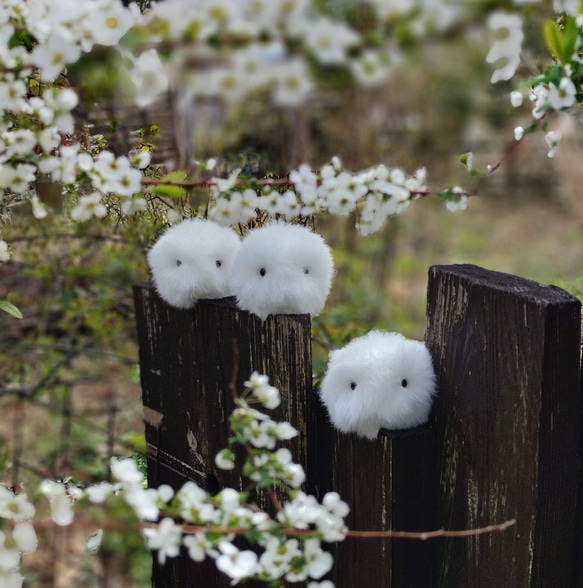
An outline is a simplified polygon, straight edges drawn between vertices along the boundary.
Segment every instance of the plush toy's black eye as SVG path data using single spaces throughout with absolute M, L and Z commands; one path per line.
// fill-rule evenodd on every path
M 176 266 L 179 267 L 182 265 L 182 261 L 180 260 L 176 260 Z
M 355 390 L 357 386 L 357 383 L 355 382 L 351 382 L 350 384 L 351 390 Z
M 309 274 L 309 269 L 306 267 L 303 268 L 303 273 L 305 274 Z
M 409 382 L 405 379 L 404 378 L 401 382 L 401 386 L 403 387 L 407 387 L 408 383 Z
M 220 260 L 217 260 L 216 263 L 216 267 L 219 268 L 221 267 L 222 263 Z
M 266 275 L 266 270 L 265 268 L 261 268 L 259 271 L 259 273 L 262 277 Z

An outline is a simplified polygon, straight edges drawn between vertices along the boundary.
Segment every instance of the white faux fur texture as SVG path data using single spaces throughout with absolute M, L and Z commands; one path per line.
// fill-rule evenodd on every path
M 208 220 L 196 218 L 183 221 L 167 230 L 154 245 L 148 254 L 148 260 L 154 284 L 159 295 L 170 305 L 182 309 L 190 308 L 200 299 L 220 298 L 232 295 L 228 277 L 235 255 L 240 247 L 241 241 L 234 231 Z
M 353 340 L 341 349 L 330 352 L 329 365 L 320 390 L 320 395 L 334 426 L 344 433 L 355 433 L 362 438 L 375 439 L 381 427 L 392 430 L 413 428 L 427 421 L 436 391 L 436 381 L 430 353 L 424 343 L 406 338 L 398 333 L 388 333 L 375 330 Z
M 239 308 L 255 314 L 263 320 L 270 314 L 297 314 L 306 313 L 317 315 L 323 308 L 330 291 L 334 268 L 332 255 L 323 238 L 302 225 L 293 225 L 280 221 L 276 221 L 251 231 L 246 235 L 234 262 L 231 274 L 231 286 L 237 298 Z

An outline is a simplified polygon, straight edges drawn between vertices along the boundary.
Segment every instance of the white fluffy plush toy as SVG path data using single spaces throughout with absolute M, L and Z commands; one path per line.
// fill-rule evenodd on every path
M 232 230 L 207 220 L 197 218 L 183 221 L 167 230 L 158 240 L 148 253 L 148 261 L 155 287 L 160 296 L 170 305 L 181 309 L 190 308 L 200 299 L 220 298 L 232 295 L 228 277 L 234 257 L 240 246 L 240 239 Z
M 332 255 L 323 238 L 302 225 L 293 225 L 280 221 L 276 221 L 251 231 L 246 235 L 234 262 L 231 277 L 232 288 L 237 298 L 239 308 L 255 314 L 263 320 L 270 314 L 296 314 L 307 313 L 315 315 L 321 311 L 330 291 L 334 268 Z
M 320 390 L 320 395 L 334 426 L 344 433 L 353 433 L 369 439 L 376 439 L 380 428 L 392 430 L 412 428 L 427 422 L 436 389 L 436 381 L 430 353 L 423 342 L 406 339 L 402 334 L 371 331 L 366 335 L 356 338 L 341 349 L 330 353 L 329 365 Z

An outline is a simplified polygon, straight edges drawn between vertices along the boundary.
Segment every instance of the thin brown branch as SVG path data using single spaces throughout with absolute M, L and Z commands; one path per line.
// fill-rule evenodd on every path
M 504 531 L 516 524 L 516 519 L 512 519 L 500 524 L 490 525 L 480 528 L 460 530 L 449 530 L 441 529 L 425 532 L 389 531 L 347 531 L 346 536 L 359 539 L 374 538 L 403 538 L 423 540 L 444 537 L 467 537 Z M 207 533 L 245 535 L 249 529 L 219 525 L 215 526 L 208 526 L 181 524 L 179 526 L 183 534 Z M 96 529 L 96 522 L 88 518 L 76 517 L 69 527 L 80 529 Z M 290 528 L 285 528 L 280 530 L 284 535 L 293 537 L 312 536 L 316 534 L 314 530 Z M 127 527 L 120 522 L 112 521 L 98 525 L 105 531 L 117 531 L 122 530 Z M 33 521 L 35 528 L 39 529 L 53 527 L 56 523 L 50 519 L 42 519 Z M 143 522 L 136 527 L 140 529 L 149 528 L 157 528 L 160 523 L 148 522 Z

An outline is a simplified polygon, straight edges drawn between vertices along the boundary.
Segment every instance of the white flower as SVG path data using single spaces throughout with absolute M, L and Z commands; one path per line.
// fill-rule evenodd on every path
M 215 463 L 218 468 L 225 470 L 230 470 L 234 469 L 235 464 L 233 458 L 233 453 L 230 449 L 226 448 L 218 452 L 215 458 Z
M 24 578 L 19 572 L 15 571 L 6 571 L 0 568 L 0 585 L 4 588 L 21 588 L 23 584 Z
M 93 192 L 92 194 L 80 197 L 77 206 L 71 210 L 71 218 L 78 222 L 89 220 L 93 216 L 101 218 L 107 215 L 107 209 L 101 202 L 101 194 L 98 192 Z
M 548 107 L 549 91 L 544 85 L 540 84 L 532 88 L 529 95 L 529 99 L 534 102 L 535 105 L 533 109 L 532 114 L 535 119 L 540 119 L 545 116 L 547 107 Z
M 333 65 L 342 63 L 345 59 L 347 50 L 360 42 L 360 36 L 352 29 L 342 22 L 332 20 L 324 16 L 308 26 L 304 34 L 306 47 L 313 53 L 317 60 L 326 65 Z
M 103 530 L 98 528 L 98 531 L 86 539 L 86 546 L 89 551 L 93 552 L 97 552 L 100 548 L 103 534 Z
M 371 50 L 366 50 L 356 59 L 351 60 L 350 64 L 352 72 L 358 83 L 365 87 L 373 87 L 385 83 L 389 78 L 392 70 L 387 56 L 378 52 Z
M 37 219 L 41 219 L 45 218 L 48 214 L 48 210 L 46 206 L 40 201 L 36 192 L 35 192 L 29 200 L 31 204 L 32 208 L 33 216 Z
M 576 100 L 576 87 L 570 78 L 563 77 L 560 82 L 558 87 L 551 83 L 549 84 L 548 97 L 548 101 L 553 109 L 558 110 L 572 106 Z
M 216 496 L 221 506 L 222 511 L 226 514 L 229 514 L 235 511 L 240 505 L 240 495 L 237 491 L 232 488 L 225 488 Z
M 112 458 L 110 462 L 110 468 L 113 476 L 114 476 L 121 482 L 128 484 L 141 484 L 143 481 L 143 474 L 138 469 L 133 459 L 131 458 Z
M 35 174 L 36 170 L 33 165 L 25 164 L 19 164 L 15 167 L 13 167 L 8 165 L 0 166 L 0 188 L 8 188 L 14 192 L 20 194 L 22 194 L 29 189 L 29 184 L 35 180 Z
M 273 409 L 280 405 L 280 397 L 278 389 L 269 385 L 269 378 L 265 375 L 261 375 L 255 370 L 248 381 L 244 382 L 244 386 L 251 389 L 255 398 L 267 408 Z
M 74 515 L 72 508 L 72 499 L 67 493 L 65 484 L 47 479 L 41 483 L 40 490 L 46 496 L 50 503 L 52 519 L 58 526 L 67 526 L 73 521 Z
M 288 572 L 285 577 L 290 582 L 304 581 L 309 576 L 310 578 L 319 579 L 331 569 L 333 564 L 333 558 L 331 554 L 322 550 L 320 544 L 319 538 L 309 538 L 304 543 L 304 556 L 306 563 L 303 568 Z
M 550 149 L 547 155 L 549 158 L 553 158 L 555 154 L 559 144 L 562 138 L 562 134 L 561 131 L 550 131 L 545 135 L 545 139 Z
M 134 198 L 127 198 L 122 201 L 121 206 L 122 213 L 129 216 L 133 215 L 141 211 L 146 210 L 147 206 L 147 202 L 144 198 L 140 197 L 136 197 Z
M 278 440 L 288 440 L 293 438 L 299 434 L 299 431 L 292 426 L 289 422 L 283 421 L 285 422 L 280 422 L 275 425 L 275 434 Z
M 322 582 L 310 582 L 308 583 L 306 588 L 334 588 L 334 584 L 329 580 L 326 580 Z
M 20 563 L 21 556 L 19 551 L 13 546 L 11 544 L 10 538 L 2 531 L 0 531 L 0 569 L 7 571 L 17 570 Z
M 207 496 L 206 492 L 192 481 L 187 481 L 177 494 L 180 504 L 180 513 L 181 517 L 188 521 L 216 522 L 220 517 L 220 512 L 211 504 L 207 502 Z
M 38 540 L 33 526 L 29 523 L 22 522 L 16 524 L 12 532 L 12 537 L 18 550 L 22 553 L 31 553 L 35 551 L 38 544 Z
M 241 169 L 239 168 L 231 172 L 229 176 L 225 179 L 215 177 L 211 179 L 213 184 L 212 190 L 212 194 L 215 198 L 224 192 L 228 192 L 236 185 Z
M 138 58 L 133 61 L 134 67 L 129 73 L 130 78 L 136 88 L 134 100 L 138 106 L 143 107 L 150 104 L 167 90 L 169 85 L 169 81 L 163 70 L 161 61 L 158 52 L 153 48 L 143 52 Z
M 8 159 L 14 155 L 23 155 L 32 152 L 37 143 L 36 135 L 30 129 L 18 129 L 4 132 L 1 136 L 6 148 L 5 156 Z
M 516 108 L 520 107 L 523 101 L 523 96 L 521 92 L 517 91 L 512 91 L 510 94 L 510 101 L 512 106 Z
M 266 572 L 271 578 L 278 578 L 284 575 L 290 568 L 290 562 L 296 558 L 301 558 L 302 553 L 299 547 L 299 541 L 296 539 L 289 539 L 282 543 L 279 538 L 269 535 L 265 539 L 265 550 L 261 555 L 259 560 L 260 570 Z
M 464 211 L 467 207 L 468 195 L 461 194 L 454 198 L 447 201 L 446 203 L 446 207 L 449 211 L 453 212 Z
M 301 465 L 293 463 L 289 463 L 284 466 L 283 474 L 283 478 L 288 484 L 290 486 L 295 489 L 299 488 L 304 482 L 306 478 L 305 473 Z
M 58 76 L 67 64 L 73 63 L 77 61 L 81 54 L 81 49 L 70 38 L 63 36 L 64 31 L 61 27 L 59 31 L 51 35 L 47 41 L 38 45 L 33 51 L 31 55 L 31 60 L 40 70 L 42 79 L 53 80 Z
M 108 0 L 99 3 L 98 9 L 92 11 L 91 18 L 91 26 L 94 43 L 108 46 L 115 45 L 128 30 L 133 26 L 135 19 L 134 13 L 120 2 L 112 0 Z
M 287 107 L 297 107 L 304 103 L 313 88 L 304 60 L 298 58 L 292 59 L 280 65 L 274 73 L 275 84 L 275 88 L 272 95 L 273 102 L 277 105 Z
M 28 501 L 27 493 L 22 493 L 16 494 L 4 485 L 0 485 L 0 517 L 17 521 L 24 521 L 29 520 L 35 515 L 35 507 Z M 0 243 L 5 243 L 3 240 Z
M 0 264 L 9 260 L 11 256 L 7 242 L 1 239 L 0 240 Z M 1 506 L 1 501 L 0 504 Z
M 488 19 L 488 27 L 495 32 L 497 38 L 494 42 L 486 58 L 487 63 L 497 64 L 498 68 L 493 73 L 491 77 L 491 84 L 501 80 L 508 80 L 512 78 L 520 62 L 520 58 L 521 46 L 524 35 L 522 29 L 522 19 L 519 15 L 500 12 L 493 12 Z
M 142 150 L 142 149 L 131 154 L 130 161 L 132 166 L 138 169 L 145 169 L 150 165 L 151 161 L 152 154 L 149 150 Z
M 514 136 L 516 141 L 520 141 L 523 138 L 524 134 L 524 128 L 520 126 L 517 126 L 514 130 Z
M 214 544 L 209 541 L 205 533 L 196 533 L 194 534 L 185 536 L 183 539 L 183 544 L 187 547 L 189 556 L 193 561 L 201 562 L 209 555 L 215 558 L 220 554 L 214 548 Z
M 221 553 L 216 559 L 216 565 L 218 569 L 236 581 L 256 574 L 258 561 L 257 555 L 251 551 L 240 551 L 234 545 L 227 541 L 222 540 L 218 543 L 218 547 Z
M 140 520 L 148 520 L 153 521 L 157 519 L 159 515 L 158 500 L 158 492 L 154 489 L 146 489 L 141 484 L 135 483 L 128 486 L 125 493 L 125 499 L 128 504 L 133 507 L 137 515 Z
M 179 554 L 180 546 L 180 540 L 182 535 L 180 527 L 176 525 L 171 518 L 166 517 L 159 523 L 157 527 L 151 528 L 146 528 L 142 531 L 146 537 L 148 546 L 150 549 L 158 551 L 157 557 L 160 565 L 165 564 L 167 557 L 175 557 Z

